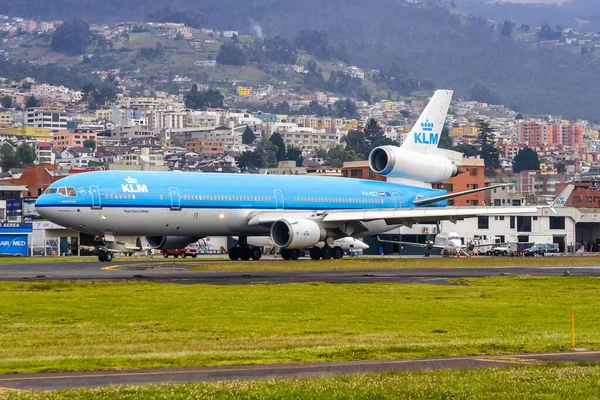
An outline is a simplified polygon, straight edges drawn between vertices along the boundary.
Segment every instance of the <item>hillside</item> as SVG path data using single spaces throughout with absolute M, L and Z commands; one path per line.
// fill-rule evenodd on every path
M 324 4 L 320 1 L 260 0 L 218 2 L 214 0 L 177 0 L 169 3 L 174 7 L 192 10 L 203 15 L 207 26 L 222 29 L 233 29 L 248 33 L 261 31 L 265 36 L 281 35 L 291 39 L 297 31 L 307 28 L 320 30 L 328 33 L 330 45 L 345 45 L 349 62 L 371 69 L 388 69 L 393 63 L 416 77 L 433 81 L 436 87 L 452 88 L 460 95 L 468 97 L 475 82 L 485 85 L 506 104 L 528 112 L 562 114 L 570 118 L 585 117 L 593 119 L 600 104 L 600 82 L 597 78 L 600 65 L 594 48 L 588 54 L 580 54 L 579 50 L 562 46 L 540 45 L 535 41 L 524 41 L 502 36 L 498 27 L 481 18 L 462 14 L 446 7 L 434 4 L 415 5 L 395 0 L 377 0 L 370 2 L 354 0 L 331 0 Z M 148 12 L 166 4 L 163 0 L 142 1 L 130 0 L 126 9 L 122 9 L 115 0 L 54 0 L 31 0 L 26 3 L 18 0 L 0 0 L 0 8 L 23 16 L 67 19 L 76 16 L 91 20 L 142 19 Z M 572 4 L 588 4 L 591 0 L 573 0 Z

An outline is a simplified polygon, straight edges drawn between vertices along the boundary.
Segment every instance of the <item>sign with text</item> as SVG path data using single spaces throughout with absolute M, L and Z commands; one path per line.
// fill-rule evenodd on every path
M 28 256 L 28 237 L 25 233 L 25 235 L 0 235 L 0 255 L 15 255 Z

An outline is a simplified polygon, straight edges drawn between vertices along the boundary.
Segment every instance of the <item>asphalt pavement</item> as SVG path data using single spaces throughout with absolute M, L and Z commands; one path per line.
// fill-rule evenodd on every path
M 321 262 L 323 270 L 249 271 L 193 271 L 188 268 L 202 263 L 202 261 L 178 262 L 166 261 L 121 261 L 111 263 L 89 262 L 55 263 L 34 263 L 0 264 L 0 280 L 27 281 L 66 280 L 108 281 L 141 280 L 190 284 L 198 283 L 219 285 L 234 284 L 319 282 L 336 283 L 374 283 L 378 282 L 411 283 L 415 282 L 444 284 L 448 279 L 466 277 L 481 277 L 519 275 L 542 276 L 562 276 L 567 269 L 572 276 L 600 276 L 600 266 L 594 265 L 474 267 L 454 268 L 416 268 L 343 270 L 327 269 L 327 262 Z

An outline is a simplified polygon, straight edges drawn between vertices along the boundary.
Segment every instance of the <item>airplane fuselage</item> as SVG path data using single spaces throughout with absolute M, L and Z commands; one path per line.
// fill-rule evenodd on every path
M 249 225 L 249 219 L 255 214 L 263 212 L 280 213 L 284 217 L 309 218 L 317 213 L 333 210 L 363 210 L 413 208 L 412 202 L 418 198 L 442 195 L 446 191 L 368 180 L 330 177 L 168 172 L 100 171 L 68 176 L 54 183 L 37 201 L 36 208 L 42 216 L 60 225 L 91 234 L 188 236 L 199 237 L 213 235 L 268 235 L 269 228 L 261 225 Z M 360 235 L 365 236 L 384 232 L 394 228 L 383 221 L 366 222 L 367 231 Z M 441 201 L 430 207 L 444 207 L 447 202 Z

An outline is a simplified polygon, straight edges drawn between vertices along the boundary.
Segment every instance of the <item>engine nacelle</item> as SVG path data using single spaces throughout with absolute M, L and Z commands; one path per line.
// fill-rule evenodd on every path
M 425 182 L 441 182 L 459 174 L 458 168 L 452 161 L 445 157 L 440 155 L 415 152 L 404 148 L 393 146 L 381 146 L 372 150 L 369 156 L 369 165 L 372 170 L 378 174 L 393 177 L 398 177 Z
M 272 224 L 270 233 L 272 242 L 278 247 L 289 249 L 300 249 L 314 246 L 321 241 L 325 240 L 326 236 L 326 230 L 314 221 L 305 219 L 296 220 L 292 221 L 284 219 L 280 219 Z
M 180 249 L 185 247 L 191 243 L 196 241 L 200 238 L 195 238 L 184 236 L 148 236 L 146 238 L 147 242 L 152 249 L 171 250 Z

